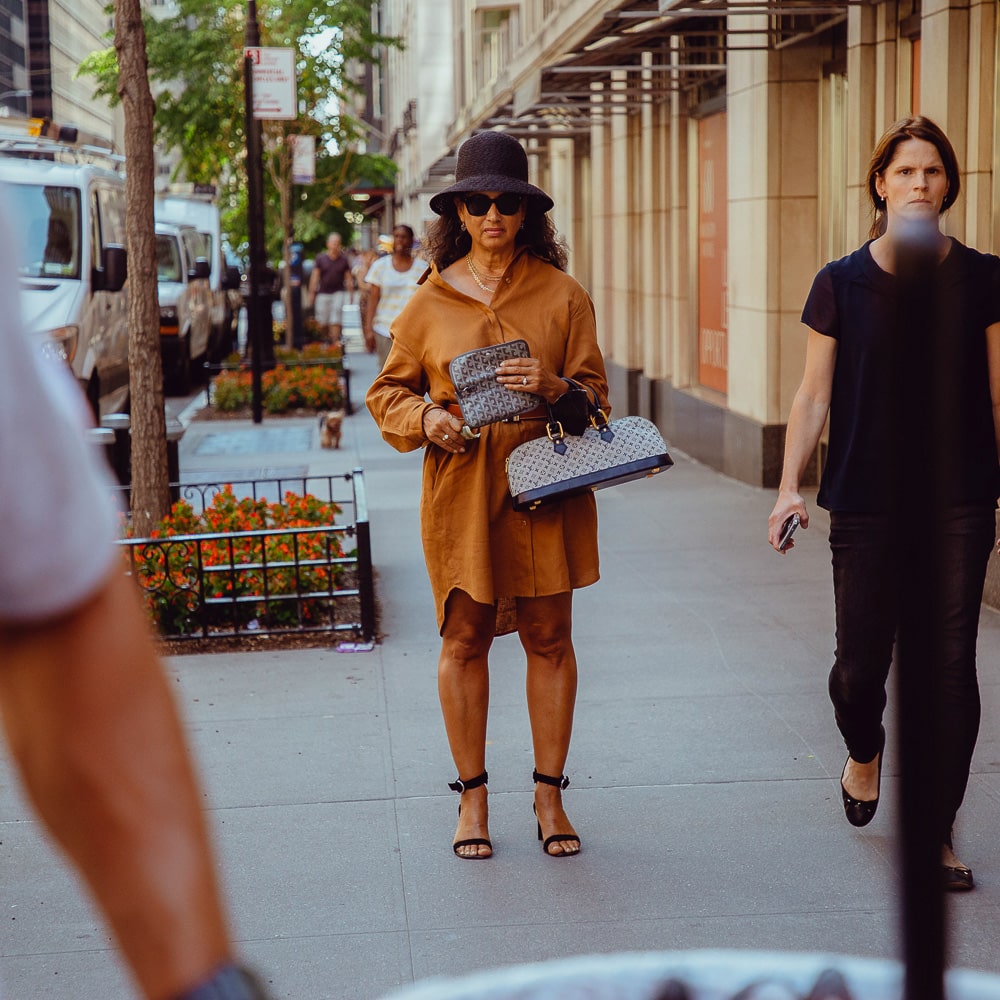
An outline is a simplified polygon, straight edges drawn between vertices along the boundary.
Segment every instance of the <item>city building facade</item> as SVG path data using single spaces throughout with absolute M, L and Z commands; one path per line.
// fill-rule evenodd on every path
M 428 204 L 431 195 L 442 188 L 454 169 L 453 136 L 457 104 L 454 92 L 456 66 L 460 63 L 461 39 L 456 33 L 456 6 L 450 2 L 429 3 L 410 0 L 383 0 L 373 6 L 378 19 L 377 28 L 383 35 L 402 39 L 402 47 L 387 47 L 380 64 L 373 68 L 372 87 L 373 100 L 368 108 L 372 142 L 368 147 L 392 158 L 398 169 L 394 196 L 380 222 L 386 233 L 397 223 L 410 224 L 418 234 L 431 215 Z
M 390 54 L 381 68 L 382 114 L 379 126 L 399 167 L 394 210 L 418 229 L 431 218 L 427 198 L 449 182 L 460 142 L 479 129 L 506 129 L 526 143 L 534 181 L 553 195 L 555 222 L 571 247 L 571 269 L 594 299 L 617 412 L 639 413 L 654 419 L 673 446 L 747 483 L 774 487 L 780 475 L 785 423 L 802 370 L 806 338 L 798 317 L 812 277 L 826 261 L 843 256 L 865 240 L 871 220 L 864 182 L 871 148 L 893 120 L 912 114 L 926 114 L 947 130 L 961 161 L 963 193 L 946 218 L 946 231 L 983 251 L 1000 250 L 1000 194 L 994 189 L 1000 162 L 997 0 L 707 0 L 385 0 L 380 6 L 386 32 L 404 35 L 407 49 Z
M 123 118 L 120 108 L 114 110 L 104 100 L 94 100 L 94 80 L 77 77 L 77 70 L 84 57 L 108 45 L 107 33 L 112 25 L 104 0 L 0 0 L 0 114 L 17 114 L 49 119 L 58 123 L 75 126 L 83 132 L 112 143 L 120 150 L 123 144 Z

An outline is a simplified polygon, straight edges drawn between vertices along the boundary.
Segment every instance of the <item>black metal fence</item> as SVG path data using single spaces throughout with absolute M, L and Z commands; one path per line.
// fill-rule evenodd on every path
M 218 496 L 230 490 L 235 498 L 281 505 L 290 493 L 339 507 L 335 523 L 305 526 L 279 523 L 251 530 L 203 532 L 144 538 L 123 538 L 119 543 L 127 554 L 128 572 L 135 578 L 160 633 L 170 639 L 204 639 L 300 633 L 341 634 L 366 641 L 375 638 L 376 622 L 369 517 L 363 470 L 339 476 L 304 476 L 223 483 L 183 483 L 174 485 L 195 516 L 209 510 Z

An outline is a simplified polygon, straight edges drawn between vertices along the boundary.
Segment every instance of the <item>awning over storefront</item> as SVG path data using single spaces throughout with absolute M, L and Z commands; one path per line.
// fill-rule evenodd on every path
M 540 137 L 588 132 L 595 115 L 630 113 L 651 102 L 660 102 L 676 91 L 708 90 L 724 85 L 728 53 L 782 48 L 818 34 L 845 20 L 849 7 L 868 0 L 665 0 L 626 0 L 605 13 L 600 23 L 516 84 L 512 99 L 481 125 L 485 128 L 503 127 L 515 133 Z M 598 84 L 607 88 L 614 79 L 613 99 L 595 107 L 594 96 Z
M 724 90 L 729 53 L 737 51 L 777 50 L 820 34 L 846 20 L 848 9 L 868 0 L 664 0 L 621 0 L 554 54 L 526 72 L 478 125 L 479 129 L 501 128 L 521 138 L 588 137 L 593 123 L 614 115 L 633 114 L 652 103 L 661 103 L 677 92 L 687 92 L 702 100 Z M 429 173 L 426 186 L 429 190 L 455 167 L 453 149 Z

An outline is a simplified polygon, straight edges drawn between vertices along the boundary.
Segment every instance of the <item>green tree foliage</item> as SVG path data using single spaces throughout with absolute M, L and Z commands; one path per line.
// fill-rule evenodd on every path
M 347 193 L 359 182 L 384 184 L 394 175 L 395 166 L 384 156 L 336 151 L 350 150 L 363 135 L 362 125 L 349 113 L 359 89 L 349 67 L 373 61 L 384 46 L 399 46 L 399 40 L 379 34 L 372 28 L 371 5 L 367 0 L 259 0 L 257 7 L 261 46 L 295 48 L 299 113 L 297 121 L 264 121 L 266 231 L 269 235 L 269 255 L 287 257 L 287 241 L 295 237 L 310 245 L 323 242 L 328 231 L 340 231 L 348 241 L 354 230 L 344 214 L 352 208 Z M 246 147 L 243 97 L 243 52 L 246 18 L 246 0 L 178 0 L 170 17 L 144 15 L 150 78 L 157 95 L 155 121 L 157 141 L 180 153 L 180 172 L 186 181 L 217 184 L 228 237 L 237 250 L 246 243 L 244 156 Z M 79 75 L 94 77 L 97 95 L 117 103 L 118 66 L 113 47 L 90 55 L 80 66 Z M 317 150 L 317 184 L 292 187 L 289 135 L 315 135 Z

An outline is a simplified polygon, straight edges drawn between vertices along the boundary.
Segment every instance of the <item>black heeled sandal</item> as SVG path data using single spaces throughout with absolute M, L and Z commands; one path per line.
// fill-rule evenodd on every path
M 885 732 L 883 727 L 882 732 L 881 748 L 878 752 L 878 793 L 874 800 L 858 800 L 849 795 L 843 783 L 843 777 L 846 772 L 847 766 L 851 759 L 850 755 L 845 763 L 841 778 L 841 787 L 844 810 L 849 823 L 856 827 L 862 827 L 870 823 L 876 813 L 879 802 L 881 789 L 881 777 L 885 746 Z M 855 762 L 859 763 L 871 763 L 869 762 Z
M 471 838 L 457 841 L 453 843 L 453 850 L 456 856 L 464 860 L 485 860 L 493 856 L 493 849 L 491 841 L 486 838 Z M 449 789 L 459 793 L 488 784 L 488 772 L 484 770 L 481 774 L 467 781 L 463 781 L 459 778 L 454 782 L 448 784 Z M 468 846 L 485 846 L 490 849 L 490 853 L 486 855 L 478 854 L 460 854 L 458 849 Z M 459 817 L 461 814 L 461 804 L 459 804 L 458 811 Z
M 575 856 L 581 852 L 581 839 L 575 834 L 555 834 L 545 839 L 542 845 L 543 852 L 548 856 L 555 858 Z M 533 782 L 546 784 L 563 790 L 569 786 L 570 782 L 566 774 L 557 777 L 539 773 L 537 770 L 533 770 Z M 552 843 L 576 844 L 576 850 L 563 850 L 562 852 L 553 854 L 548 849 Z M 537 810 L 533 802 L 533 811 L 536 815 L 537 835 L 539 841 L 543 841 L 543 835 L 541 825 L 537 820 Z

